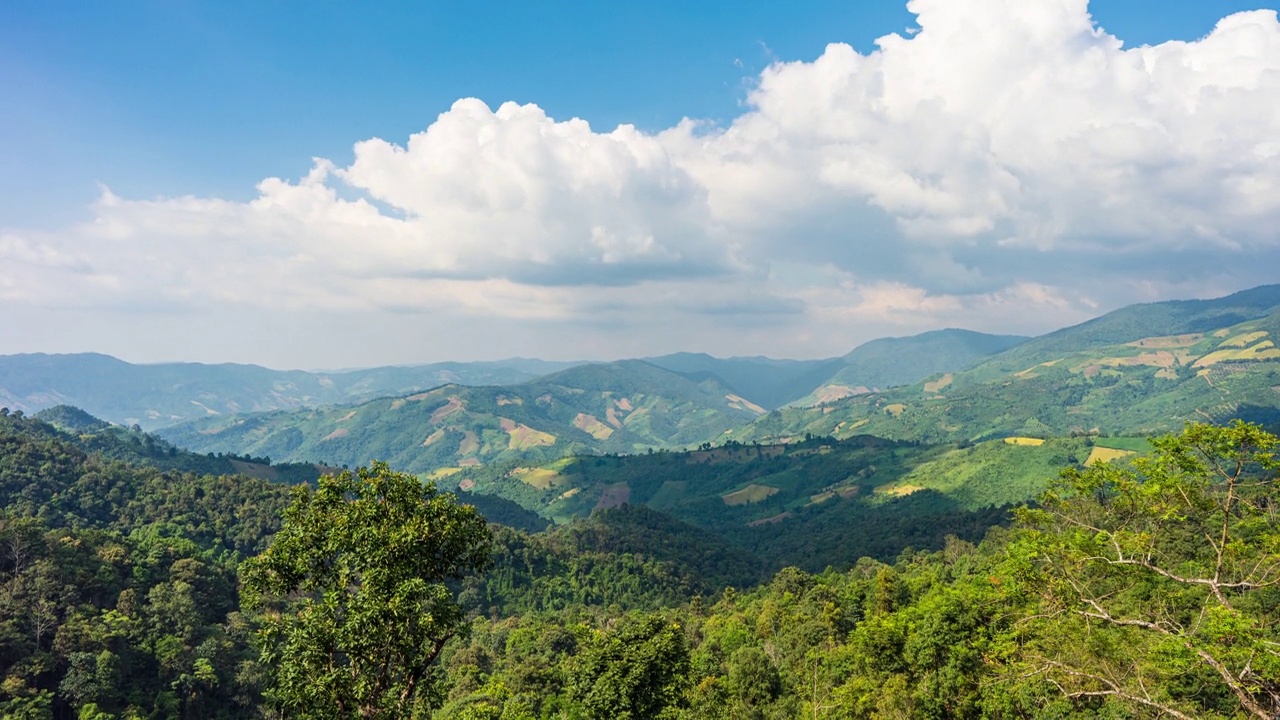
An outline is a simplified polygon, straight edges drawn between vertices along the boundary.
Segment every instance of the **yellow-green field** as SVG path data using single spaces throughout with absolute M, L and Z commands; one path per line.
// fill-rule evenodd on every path
M 937 393 L 952 383 L 954 376 L 950 372 L 935 380 L 926 382 L 923 387 L 924 391 L 928 393 Z
M 541 490 L 545 490 L 551 488 L 561 476 L 556 471 L 545 468 L 535 468 L 519 467 L 511 470 L 511 476 L 526 484 Z
M 894 417 L 900 416 L 906 410 L 906 404 L 896 403 L 885 406 L 884 411 Z
M 1085 463 L 1086 467 L 1109 462 L 1114 460 L 1136 454 L 1131 451 L 1095 446 L 1091 450 L 1090 454 Z
M 750 484 L 741 489 L 721 496 L 726 505 L 736 506 L 759 502 L 779 492 L 780 488 L 764 485 Z
M 595 416 L 583 413 L 578 413 L 573 422 L 573 426 L 591 435 L 598 440 L 602 440 L 606 439 L 613 434 L 614 430 L 613 428 L 603 423 Z
M 508 433 L 509 437 L 508 448 L 514 450 L 521 450 L 536 447 L 553 445 L 556 440 L 556 436 L 545 432 L 539 431 L 521 423 L 517 423 L 507 418 L 499 418 L 501 429 Z
M 1045 440 L 1040 438 L 1024 437 L 1016 436 L 1014 437 L 1008 437 L 1004 439 L 1004 442 L 1011 445 L 1032 446 L 1039 446 L 1044 444 Z

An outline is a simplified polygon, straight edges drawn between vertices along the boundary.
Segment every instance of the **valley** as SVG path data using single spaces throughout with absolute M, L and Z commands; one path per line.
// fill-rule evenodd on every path
M 1135 503 L 1154 502 L 1143 481 L 1203 496 L 1178 512 L 1214 507 L 1215 485 L 1194 480 L 1198 458 L 1241 452 L 1258 493 L 1274 484 L 1269 430 L 1280 425 L 1280 285 L 1217 299 L 1134 306 L 1037 338 L 945 331 L 868 343 L 840 359 L 801 361 L 680 355 L 602 363 L 456 369 L 444 384 L 437 370 L 371 370 L 325 395 L 302 374 L 288 384 L 261 368 L 235 382 L 192 366 L 173 402 L 221 377 L 218 398 L 260 396 L 269 380 L 279 406 L 179 417 L 153 431 L 62 403 L 24 410 L 77 394 L 123 413 L 158 404 L 154 396 L 108 385 L 122 365 L 107 361 L 94 394 L 57 372 L 64 356 L 14 384 L 29 356 L 2 358 L 5 396 L 28 404 L 0 411 L 0 586 L 11 602 L 0 614 L 0 711 L 11 717 L 63 717 L 73 706 L 108 713 L 241 717 L 264 707 L 270 662 L 306 662 L 305 653 L 259 654 L 265 630 L 316 611 L 309 594 L 248 601 L 245 577 L 314 508 L 355 508 L 385 482 L 428 494 L 425 507 L 479 520 L 485 563 L 433 585 L 465 631 L 441 640 L 433 718 L 586 717 L 587 689 L 606 683 L 593 661 L 661 676 L 675 694 L 663 702 L 680 718 L 798 716 L 839 705 L 860 718 L 882 702 L 1019 708 L 1021 714 L 1056 707 L 1067 717 L 1089 717 L 1111 706 L 1104 698 L 1045 705 L 1076 675 L 1027 674 L 1063 643 L 1093 632 L 1147 649 L 1139 660 L 1112 649 L 1074 656 L 1087 669 L 1125 661 L 1174 688 L 1163 701 L 1169 708 L 1231 708 L 1230 698 L 1179 692 L 1152 649 L 1161 642 L 1103 625 L 1084 629 L 1056 611 L 1063 583 L 1093 541 L 1057 524 L 1079 512 L 1104 525 Z M 1207 561 L 1187 538 L 1197 520 L 1164 525 L 1163 515 L 1134 510 L 1193 569 Z M 1187 613 L 1216 602 L 1212 594 L 1158 574 L 1138 579 L 1164 598 L 1177 591 Z M 1239 553 L 1268 556 L 1269 520 L 1241 519 Z M 1093 602 L 1134 614 L 1147 590 L 1125 591 Z M 333 514 L 306 543 L 364 527 Z M 135 383 L 149 384 L 179 369 L 126 366 Z M 936 685 L 938 662 L 955 670 L 947 685 Z M 1273 582 L 1264 556 L 1250 566 Z M 645 664 L 659 650 L 672 661 Z M 1229 652 L 1205 640 L 1205 653 Z

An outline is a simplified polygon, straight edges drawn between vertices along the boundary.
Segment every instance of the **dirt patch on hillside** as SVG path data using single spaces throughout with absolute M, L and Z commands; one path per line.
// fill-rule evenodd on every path
M 613 434 L 614 429 L 606 425 L 593 415 L 582 413 L 578 413 L 573 422 L 573 426 L 589 434 L 599 440 L 604 440 Z
M 430 446 L 444 437 L 445 433 L 443 429 L 437 429 L 426 438 L 422 444 L 423 447 L 428 447 Z
M 617 408 L 625 412 L 632 412 L 634 408 L 631 402 L 628 398 L 624 397 L 616 400 L 614 402 Z
M 323 438 L 322 441 L 330 441 L 346 437 L 350 435 L 350 431 L 344 428 L 335 430 Z
M 454 396 L 449 398 L 447 402 L 432 413 L 430 420 L 433 424 L 437 424 L 449 416 L 463 409 L 464 404 L 458 397 Z
M 779 488 L 765 485 L 761 485 L 752 483 L 741 489 L 721 496 L 724 503 L 730 506 L 736 506 L 755 503 L 759 502 L 779 492 Z
M 552 434 L 536 430 L 526 425 L 518 423 L 507 418 L 499 418 L 500 428 L 509 434 L 509 449 L 518 450 L 542 446 L 549 446 L 555 443 L 557 437 Z
M 760 406 L 747 400 L 736 394 L 727 394 L 725 397 L 729 403 L 731 408 L 741 410 L 747 410 L 761 415 L 766 414 L 766 410 Z
M 631 489 L 627 483 L 618 483 L 604 488 L 601 497 L 593 509 L 593 511 L 616 507 L 629 503 L 631 495 Z
M 271 466 L 234 459 L 231 459 L 230 462 L 237 473 L 257 479 L 272 481 L 278 480 L 279 474 L 277 470 Z
M 765 525 L 777 524 L 793 516 L 790 511 L 785 511 L 779 514 L 766 518 L 757 520 L 747 523 L 748 527 L 757 527 Z
M 516 396 L 511 396 L 499 395 L 496 399 L 497 406 L 514 405 L 523 405 L 523 399 Z
M 953 374 L 947 373 L 936 380 L 927 382 L 923 386 L 924 391 L 928 393 L 937 393 L 952 383 L 954 378 Z
M 1150 337 L 1126 344 L 1133 347 L 1153 349 L 1173 349 L 1190 347 L 1204 338 L 1203 333 L 1194 333 L 1181 335 Z

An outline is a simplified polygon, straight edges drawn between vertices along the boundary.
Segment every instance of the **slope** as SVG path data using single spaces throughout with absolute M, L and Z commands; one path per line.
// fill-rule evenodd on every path
M 188 420 L 231 413 L 277 410 L 346 402 L 359 402 L 385 395 L 404 394 L 444 384 L 503 384 L 525 381 L 572 365 L 521 359 L 491 362 L 452 363 L 333 372 L 278 371 L 253 365 L 180 363 L 138 365 L 104 355 L 88 353 L 64 355 L 32 354 L 0 356 L 0 404 L 28 413 L 59 404 L 73 405 L 112 422 L 152 429 Z
M 862 344 L 842 358 L 843 364 L 836 372 L 793 403 L 801 406 L 812 405 L 886 388 L 914 383 L 932 375 L 963 370 L 986 358 L 1026 341 L 1026 336 L 994 335 L 959 329 L 943 329 L 907 337 L 878 339 Z
M 943 442 L 1021 435 L 1039 436 L 1098 433 L 1151 434 L 1175 430 L 1187 421 L 1241 419 L 1268 424 L 1280 422 L 1280 312 L 1260 313 L 1276 296 L 1270 287 L 1221 299 L 1135 306 L 1018 346 L 971 369 L 897 389 L 848 398 L 813 408 L 783 408 L 730 435 L 740 441 L 773 441 L 812 434 L 842 437 L 857 433 L 871 433 L 897 439 Z M 1249 314 L 1259 317 L 1235 323 Z
M 382 398 L 351 407 L 327 407 L 301 411 L 212 418 L 161 430 L 167 440 L 197 451 L 225 451 L 342 465 L 364 464 L 373 459 L 384 459 L 400 470 L 417 473 L 446 472 L 463 467 L 521 457 L 553 459 L 575 452 L 625 453 L 696 444 L 718 438 L 731 428 L 755 419 L 761 412 L 713 379 L 691 378 L 637 360 L 579 366 L 535 381 L 504 387 L 465 387 L 454 384 L 398 398 Z

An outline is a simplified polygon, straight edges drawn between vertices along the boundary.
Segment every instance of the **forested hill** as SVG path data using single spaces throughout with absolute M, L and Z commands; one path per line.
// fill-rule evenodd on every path
M 266 455 L 279 459 L 358 465 L 381 458 L 402 471 L 423 473 L 521 457 L 552 459 L 576 452 L 642 452 L 646 449 L 695 445 L 752 420 L 764 411 L 711 378 L 693 378 L 640 361 L 583 365 L 530 382 L 505 387 L 467 387 L 451 385 L 399 398 L 385 398 L 355 406 L 208 419 L 159 431 L 170 442 L 198 451 L 222 451 Z
M 842 366 L 832 375 L 802 397 L 793 400 L 790 404 L 804 406 L 828 402 L 859 393 L 915 383 L 937 374 L 964 370 L 990 357 L 1028 340 L 1025 336 L 1007 335 L 994 335 L 959 329 L 944 329 L 901 338 L 884 338 L 870 341 L 859 346 L 842 358 Z
M 192 419 L 242 412 L 255 412 L 344 403 L 356 403 L 383 396 L 411 393 L 445 384 L 482 385 L 518 383 L 569 367 L 574 364 L 522 359 L 488 362 L 446 362 L 425 365 L 328 372 L 270 369 L 254 365 L 185 363 L 131 364 L 106 355 L 90 353 L 60 355 L 39 353 L 0 356 L 0 405 L 31 413 L 58 404 L 74 405 L 111 422 L 153 429 Z
M 963 372 L 942 374 L 903 388 L 840 399 L 814 408 L 783 408 L 731 433 L 734 440 L 770 442 L 812 434 L 842 437 L 861 433 L 935 443 L 1019 435 L 1045 437 L 1096 432 L 1111 434 L 1152 434 L 1176 430 L 1188 421 L 1244 419 L 1272 426 L 1280 420 L 1280 311 L 1271 310 L 1279 285 L 1214 301 L 1197 301 L 1134 306 L 1085 325 L 1026 342 Z

